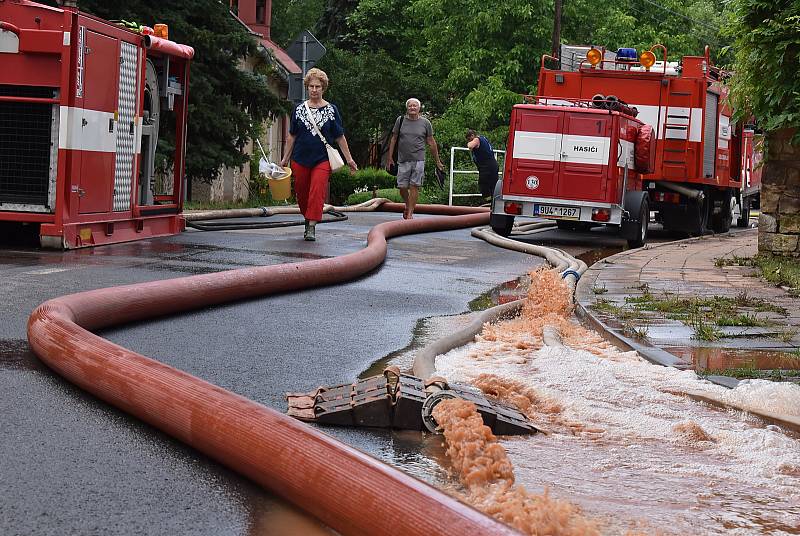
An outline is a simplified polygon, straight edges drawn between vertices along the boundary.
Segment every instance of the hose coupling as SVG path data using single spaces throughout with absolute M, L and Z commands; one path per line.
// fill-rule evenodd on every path
M 438 428 L 438 424 L 432 414 L 435 407 L 444 400 L 449 399 L 458 398 L 457 394 L 450 390 L 440 390 L 426 397 L 421 410 L 423 423 L 428 431 L 434 433 L 442 433 Z

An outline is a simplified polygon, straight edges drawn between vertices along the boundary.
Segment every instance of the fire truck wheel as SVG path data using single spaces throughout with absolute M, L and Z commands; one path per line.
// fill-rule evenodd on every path
M 700 202 L 690 202 L 690 206 L 694 207 L 694 218 L 689 219 L 688 227 L 688 232 L 690 236 L 702 236 L 707 233 L 709 218 L 713 205 L 710 199 L 710 194 L 706 191 L 703 200 Z
M 713 201 L 714 211 L 711 224 L 712 228 L 715 233 L 724 233 L 729 232 L 733 218 L 733 202 L 731 190 L 726 190 L 722 192 L 715 192 Z
M 639 211 L 637 231 L 635 236 L 627 239 L 628 248 L 638 248 L 644 246 L 647 239 L 650 213 L 649 212 L 649 204 L 646 198 L 642 199 Z
M 514 217 L 500 214 L 491 214 L 490 219 L 490 225 L 493 231 L 499 235 L 507 238 L 511 233 L 514 222 Z
M 749 227 L 749 223 L 751 211 L 751 200 L 748 196 L 742 199 L 741 215 L 737 221 L 737 227 L 741 228 L 745 228 Z

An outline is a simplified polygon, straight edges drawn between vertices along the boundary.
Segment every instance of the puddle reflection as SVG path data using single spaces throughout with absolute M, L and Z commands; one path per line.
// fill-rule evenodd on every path
M 289 535 L 328 536 L 337 534 L 335 531 L 325 526 L 313 517 L 282 501 L 266 502 L 252 506 L 251 516 L 248 536 L 280 536 Z
M 581 260 L 590 266 L 599 261 L 623 251 L 623 248 L 596 248 L 575 257 L 580 260 Z
M 525 297 L 527 293 L 530 280 L 528 276 L 524 276 L 517 279 L 505 282 L 480 295 L 468 303 L 469 311 L 480 311 L 488 309 L 495 306 L 518 300 Z
M 694 369 L 699 372 L 715 372 L 733 369 L 776 370 L 797 371 L 800 376 L 800 354 L 770 350 L 757 350 L 702 347 L 695 348 L 689 347 L 672 347 L 667 348 L 669 352 L 692 364 Z

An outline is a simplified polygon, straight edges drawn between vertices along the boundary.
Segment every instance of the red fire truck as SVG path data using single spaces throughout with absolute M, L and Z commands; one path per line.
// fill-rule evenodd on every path
M 658 45 L 638 56 L 634 49 L 619 49 L 616 54 L 594 47 L 585 47 L 585 56 L 570 68 L 563 59 L 559 69 L 546 69 L 546 62 L 559 60 L 543 56 L 537 95 L 513 107 L 503 181 L 498 182 L 492 206 L 491 226 L 499 235 L 510 235 L 515 216 L 555 218 L 559 228 L 576 230 L 602 224 L 616 226 L 632 248 L 645 244 L 651 210 L 664 228 L 692 234 L 703 234 L 708 227 L 716 232 L 727 232 L 736 217 L 740 226 L 748 226 L 750 202 L 758 195 L 759 176 L 753 130 L 732 124 L 723 72 L 711 65 L 707 46 L 704 56 L 685 56 L 681 62 L 668 62 L 666 47 Z
M 75 2 L 64 1 L 59 9 L 25 0 L 0 0 L 0 222 L 20 222 L 38 227 L 43 247 L 70 248 L 99 245 L 177 233 L 183 229 L 184 164 L 189 66 L 194 50 L 169 40 L 167 26 L 143 27 L 133 31 L 78 11 Z M 175 148 L 173 154 L 157 156 L 158 138 L 167 134 Z

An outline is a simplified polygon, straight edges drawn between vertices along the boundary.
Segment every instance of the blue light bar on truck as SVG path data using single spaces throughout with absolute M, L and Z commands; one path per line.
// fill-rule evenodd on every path
M 616 61 L 636 62 L 638 58 L 637 52 L 635 48 L 619 48 L 616 54 Z

